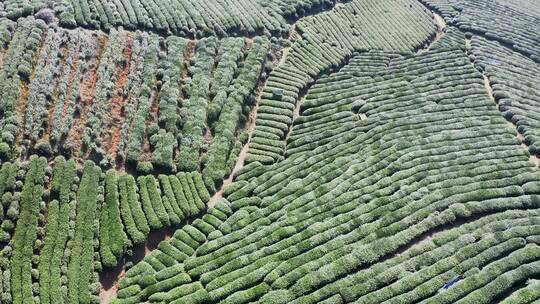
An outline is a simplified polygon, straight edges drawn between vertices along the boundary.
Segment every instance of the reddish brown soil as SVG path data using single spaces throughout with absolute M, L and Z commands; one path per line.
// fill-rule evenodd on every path
M 26 107 L 28 98 L 29 90 L 29 85 L 25 83 L 20 87 L 19 92 L 19 97 L 18 97 L 15 109 L 18 114 L 19 114 L 21 123 L 20 125 L 20 129 L 18 137 L 16 141 L 17 145 L 21 145 L 24 133 L 24 127 Z M 32 75 L 30 79 L 30 83 L 34 77 L 34 75 Z
M 56 104 L 58 98 L 59 92 L 58 88 L 60 81 L 63 77 L 66 70 L 66 64 L 69 48 L 69 44 L 65 44 L 61 50 L 63 53 L 62 59 L 60 63 L 62 74 L 57 77 L 54 80 L 55 83 L 52 97 L 52 101 L 48 109 L 48 117 L 47 128 L 43 134 L 43 138 L 48 141 L 50 136 L 51 126 L 53 121 Z
M 159 99 L 159 92 L 156 90 L 158 89 L 154 87 L 153 91 L 152 102 L 150 110 L 150 115 L 149 119 L 153 122 L 157 122 L 158 121 L 159 109 L 158 101 Z
M 74 78 L 77 75 L 78 65 L 79 60 L 78 60 L 81 49 L 81 39 L 79 39 L 76 53 L 74 57 L 77 60 L 73 60 L 71 71 L 71 72 L 68 78 L 68 84 L 65 95 L 67 99 L 71 96 L 73 89 L 73 85 L 75 81 L 79 80 Z M 69 104 L 68 99 L 65 100 L 62 112 L 62 118 L 64 122 L 69 108 Z M 51 129 L 50 131 L 51 123 L 49 120 L 49 128 L 48 132 L 50 135 Z
M 179 99 L 181 100 L 185 99 L 185 97 L 182 89 L 183 85 L 187 79 L 188 77 L 188 69 L 190 65 L 190 63 L 189 65 L 190 60 L 195 53 L 195 51 L 196 41 L 192 40 L 190 40 L 187 45 L 184 54 L 184 65 L 182 71 L 180 87 L 180 94 Z
M 125 47 L 123 51 L 123 59 L 126 64 L 118 69 L 119 76 L 114 96 L 111 101 L 111 108 L 105 122 L 104 135 L 103 142 L 108 154 L 116 158 L 123 122 L 125 118 L 123 111 L 123 108 L 129 100 L 128 96 L 124 96 L 123 91 L 130 75 L 131 62 L 133 39 L 132 35 L 127 34 L 127 39 Z
M 81 104 L 81 112 L 79 118 L 74 119 L 73 126 L 70 131 L 68 137 L 68 141 L 73 143 L 75 148 L 74 149 L 76 156 L 82 156 L 85 154 L 82 150 L 82 138 L 90 109 L 92 105 L 94 96 L 97 78 L 97 71 L 108 42 L 108 36 L 104 35 L 98 38 L 98 56 L 90 59 L 90 61 L 93 65 L 92 68 L 85 72 L 82 77 L 82 81 L 80 85 Z
M 123 258 L 122 258 L 114 269 L 103 271 L 100 275 L 100 282 L 102 286 L 100 293 L 100 303 L 109 303 L 112 299 L 117 293 L 119 280 L 124 276 L 126 271 L 125 266 L 125 262 Z
M 250 49 L 253 43 L 253 38 L 245 38 L 245 47 L 246 49 Z
M 100 303 L 107 304 L 116 296 L 119 282 L 124 276 L 126 271 L 125 264 L 126 260 L 122 258 L 114 269 L 107 269 L 100 274 L 100 282 L 102 287 L 100 291 Z M 134 248 L 134 255 L 132 260 L 133 264 L 140 262 L 154 250 L 156 249 L 161 242 L 170 239 L 178 227 L 170 227 L 151 231 L 145 243 Z
M 0 51 L 0 69 L 3 68 L 5 61 L 5 57 L 7 53 L 8 49 L 9 48 L 5 48 Z
M 159 109 L 158 105 L 158 101 L 159 93 L 154 85 L 151 98 L 152 100 L 149 116 L 147 117 L 146 126 L 153 122 L 157 122 Z M 153 157 L 152 155 L 150 143 L 148 134 L 145 132 L 143 139 L 143 144 L 140 157 L 141 161 L 151 161 Z

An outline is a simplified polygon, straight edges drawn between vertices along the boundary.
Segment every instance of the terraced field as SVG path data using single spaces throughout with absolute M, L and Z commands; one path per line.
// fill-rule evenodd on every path
M 147 1 L 24 1 L 1 1 L 0 7 L 0 303 L 175 303 L 286 304 L 327 303 L 540 303 L 540 118 L 535 114 L 540 103 L 540 8 L 533 0 L 395 0 Z

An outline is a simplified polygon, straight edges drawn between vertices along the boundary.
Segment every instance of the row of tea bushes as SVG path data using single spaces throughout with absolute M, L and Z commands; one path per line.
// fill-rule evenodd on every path
M 28 96 L 25 108 L 25 119 L 24 132 L 25 137 L 30 138 L 34 143 L 39 139 L 39 134 L 43 132 L 43 128 L 46 127 L 48 116 L 47 108 L 52 96 L 55 82 L 55 71 L 60 63 L 60 58 L 56 55 L 61 52 L 61 46 L 63 42 L 67 38 L 65 33 L 59 33 L 50 27 L 47 32 L 41 49 L 39 53 L 39 58 L 34 69 L 32 82 L 28 90 Z
M 204 145 L 206 128 L 207 106 L 210 95 L 210 85 L 212 81 L 212 75 L 214 67 L 217 43 L 215 38 L 207 38 L 197 42 L 195 52 L 195 56 L 192 58 L 191 69 L 192 78 L 185 89 L 188 97 L 183 103 L 181 115 L 182 119 L 181 141 L 180 144 L 181 147 L 178 160 L 178 168 L 183 171 L 193 171 L 198 169 L 200 154 Z
M 0 253 L 0 300 L 7 302 L 12 300 L 11 291 L 11 273 L 9 259 L 12 249 L 13 242 L 11 241 L 16 222 L 19 216 L 21 196 L 21 192 L 23 185 L 24 177 L 26 173 L 25 167 L 20 166 L 17 162 L 13 163 L 6 162 L 2 164 L 0 171 L 0 190 L 2 203 L 1 210 L 1 238 L 0 238 L 2 249 Z
M 332 11 L 319 14 L 302 19 L 297 25 L 300 36 L 291 48 L 283 64 L 272 72 L 262 94 L 255 129 L 246 160 L 248 163 L 257 161 L 267 165 L 279 160 L 285 150 L 284 141 L 289 131 L 296 105 L 304 90 L 316 79 L 328 71 L 343 66 L 354 52 L 370 49 L 374 49 L 401 52 L 409 52 L 422 48 L 435 33 L 436 27 L 423 6 L 415 1 L 402 0 L 398 1 L 353 1 L 343 4 Z
M 179 173 L 175 175 L 160 175 L 158 179 L 152 176 L 139 176 L 137 183 L 131 175 L 121 175 L 118 179 L 119 202 L 120 214 L 130 243 L 134 245 L 143 243 L 151 229 L 157 229 L 180 224 L 186 220 L 197 215 L 206 208 L 205 204 L 210 199 L 210 195 L 204 185 L 201 175 L 197 172 L 190 173 Z
M 13 145 L 19 136 L 23 124 L 17 112 L 17 106 L 19 102 L 20 86 L 26 87 L 37 59 L 36 56 L 41 45 L 45 24 L 32 18 L 21 18 L 16 23 L 11 23 L 7 21 L 2 21 L 4 45 L 10 40 L 6 53 L 3 57 L 3 64 L 0 73 L 0 97 L 2 101 L 0 108 L 0 128 L 2 131 L 0 135 L 0 158 L 5 160 L 10 159 L 15 149 Z
M 67 302 L 72 303 L 99 303 L 99 284 L 94 262 L 96 253 L 94 244 L 98 234 L 99 228 L 99 219 L 97 209 L 103 202 L 103 188 L 100 184 L 101 174 L 101 170 L 92 161 L 87 161 L 84 165 L 82 176 L 78 189 L 77 196 L 76 216 L 74 220 L 74 231 L 72 239 L 66 244 L 69 249 L 69 262 L 67 268 Z

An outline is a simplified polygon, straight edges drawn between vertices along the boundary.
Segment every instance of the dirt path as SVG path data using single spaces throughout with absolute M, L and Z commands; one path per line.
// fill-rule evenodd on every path
M 423 53 L 429 51 L 433 46 L 436 43 L 445 36 L 446 32 L 447 25 L 443 17 L 434 11 L 432 11 L 433 19 L 434 20 L 436 25 L 437 25 L 437 30 L 434 36 L 432 36 L 431 40 L 425 47 L 418 50 L 417 53 Z
M 109 303 L 117 293 L 119 280 L 124 276 L 126 271 L 125 266 L 125 261 L 123 257 L 118 263 L 118 265 L 113 269 L 104 271 L 100 274 L 100 278 L 101 288 L 99 298 L 100 296 L 100 303 Z
M 48 116 L 46 129 L 42 135 L 43 139 L 49 142 L 50 140 L 50 134 L 56 108 L 56 103 L 60 94 L 60 81 L 63 79 L 66 72 L 71 72 L 70 67 L 67 67 L 67 61 L 72 37 L 70 37 L 70 41 L 64 45 L 60 48 L 60 52 L 62 52 L 62 57 L 59 64 L 60 68 L 61 74 L 53 80 L 54 83 L 53 88 L 51 102 L 48 106 Z
M 180 99 L 179 105 L 179 107 L 181 103 L 186 97 L 183 90 L 184 85 L 186 82 L 189 76 L 188 69 L 190 66 L 190 61 L 193 56 L 194 57 L 197 40 L 190 40 L 187 44 L 186 48 L 184 52 L 184 59 L 182 71 L 180 79 L 179 88 L 179 94 L 180 92 L 179 101 Z
M 100 280 L 101 286 L 100 295 L 100 304 L 108 304 L 117 294 L 119 282 L 124 276 L 126 272 L 126 268 L 125 266 L 126 260 L 122 257 L 115 268 L 106 270 L 100 273 Z M 157 230 L 152 230 L 144 244 L 137 246 L 133 248 L 134 254 L 132 258 L 133 265 L 134 265 L 141 261 L 153 251 L 157 248 L 160 243 L 171 238 L 178 227 L 168 227 Z
M 93 101 L 96 84 L 98 76 L 97 73 L 103 55 L 108 43 L 108 36 L 105 35 L 100 37 L 96 37 L 97 41 L 96 45 L 97 51 L 96 49 L 97 56 L 91 58 L 87 66 L 92 67 L 86 71 L 81 78 L 80 91 L 80 112 L 77 117 L 73 120 L 73 124 L 66 141 L 74 144 L 74 151 L 79 153 L 78 157 L 85 154 L 82 150 L 82 138 L 90 109 L 92 105 Z
M 237 173 L 244 167 L 244 162 L 252 139 L 252 135 L 254 130 L 257 113 L 261 98 L 264 87 L 266 87 L 267 79 L 259 83 L 256 94 L 256 104 L 252 109 L 250 113 L 248 122 L 246 128 L 248 131 L 248 139 L 246 143 L 242 148 L 238 156 L 234 167 L 231 173 L 228 178 L 223 181 L 223 185 L 221 187 L 211 198 L 207 204 L 208 208 L 213 208 L 218 201 L 223 197 L 223 189 L 232 183 L 235 175 Z
M 75 54 L 74 54 L 69 73 L 66 91 L 64 94 L 65 98 L 63 107 L 62 108 L 62 124 L 65 119 L 69 104 L 69 97 L 71 96 L 73 89 L 73 85 L 74 81 L 76 81 L 75 77 L 77 73 L 78 66 L 80 53 L 81 49 L 81 43 L 82 39 L 80 36 L 77 40 L 77 44 Z M 52 111 L 49 115 L 49 121 L 47 129 L 47 134 L 51 135 L 51 130 L 54 118 L 55 107 L 52 107 Z M 55 102 L 57 98 L 60 92 L 57 92 Z M 62 68 L 65 72 L 66 67 Z
M 124 116 L 124 107 L 129 100 L 127 94 L 124 94 L 124 90 L 127 82 L 130 76 L 133 39 L 133 36 L 128 34 L 123 52 L 123 65 L 120 70 L 116 88 L 116 90 L 112 99 L 110 112 L 108 113 L 104 131 L 104 146 L 107 150 L 107 154 L 112 155 L 113 159 L 116 159 L 117 152 L 122 128 L 125 117 Z

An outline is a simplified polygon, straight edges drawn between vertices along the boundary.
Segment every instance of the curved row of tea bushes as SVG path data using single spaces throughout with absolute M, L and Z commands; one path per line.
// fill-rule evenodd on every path
M 503 116 L 517 126 L 517 130 L 523 137 L 523 142 L 529 146 L 529 151 L 533 154 L 540 155 L 540 115 L 537 109 L 540 104 L 540 94 L 537 89 L 540 85 L 540 80 L 534 76 L 540 74 L 540 65 L 530 59 L 507 48 L 496 42 L 487 40 L 481 37 L 474 36 L 471 42 L 471 58 L 476 66 L 480 69 L 489 80 L 489 84 L 493 90 L 493 95 Z
M 221 39 L 219 43 L 220 44 L 216 58 L 216 64 L 212 82 L 210 85 L 210 95 L 212 99 L 208 106 L 207 119 L 209 127 L 211 127 L 216 124 L 224 105 L 227 101 L 227 97 L 233 89 L 231 86 L 235 76 L 242 74 L 238 69 L 238 65 L 242 65 L 242 62 L 246 56 L 245 51 L 247 47 L 248 41 L 242 38 L 227 38 L 225 39 Z
M 104 203 L 101 209 L 99 221 L 100 221 L 100 231 L 99 235 L 100 249 L 100 256 L 104 267 L 112 267 L 116 266 L 118 260 L 123 253 L 124 243 L 123 225 L 121 221 L 119 202 L 118 183 L 116 171 L 112 169 L 106 172 L 105 181 L 105 192 Z
M 137 192 L 137 188 L 135 180 L 132 175 L 121 175 L 118 179 L 118 185 L 120 201 L 120 212 L 127 234 L 134 245 L 144 243 L 150 231 L 150 228 L 141 205 Z
M 370 76 L 377 72 L 387 68 L 391 60 L 400 56 L 399 54 L 394 53 L 390 52 L 376 51 L 369 51 L 367 52 L 362 52 L 358 54 L 350 59 L 347 65 L 340 69 L 340 76 L 346 79 L 349 77 L 347 74 L 352 74 L 355 76 Z M 321 83 L 327 83 L 332 82 L 332 78 L 328 77 L 328 78 L 318 80 Z
M 478 76 L 477 72 L 464 65 L 468 62 L 461 52 L 450 51 L 446 52 L 434 52 L 424 56 L 425 60 L 437 60 L 438 67 L 442 68 L 426 74 L 426 68 L 423 64 L 417 68 L 413 65 L 407 66 L 409 75 L 395 82 L 392 78 L 384 79 L 377 77 L 377 71 L 382 74 L 387 68 L 397 69 L 396 73 L 405 73 L 398 67 L 385 67 L 384 62 L 380 63 L 378 61 L 384 59 L 388 64 L 391 57 L 384 54 L 370 53 L 363 54 L 357 57 L 367 57 L 367 61 L 373 60 L 374 65 L 354 58 L 349 66 L 332 77 L 322 80 L 310 90 L 310 94 L 302 104 L 301 112 L 305 116 L 298 119 L 287 145 L 287 153 L 292 154 L 307 150 L 317 145 L 329 143 L 339 132 L 339 128 L 346 128 L 359 119 L 366 119 L 378 111 L 392 109 L 389 105 L 379 104 L 387 98 L 413 92 L 425 86 L 422 80 L 428 80 L 437 75 L 444 78 L 438 86 L 434 84 L 428 87 L 432 91 L 437 88 L 437 93 L 424 97 L 423 102 L 441 103 L 443 99 L 450 97 L 455 87 L 463 88 L 467 83 L 467 79 Z M 400 109 L 408 109 L 423 106 L 415 101 L 403 101 L 405 107 Z M 425 73 L 423 76 L 411 83 L 411 79 L 414 71 L 419 71 Z M 484 91 L 469 91 L 469 93 L 483 94 Z M 370 76 L 365 75 L 367 70 L 372 71 Z M 378 96 L 372 97 L 373 92 L 379 92 Z M 458 65 L 458 68 L 449 68 L 453 65 Z M 328 130 L 322 134 L 320 130 Z
M 530 279 L 526 281 L 526 286 L 514 292 L 500 303 L 507 304 L 514 303 L 518 304 L 525 303 L 537 303 L 540 299 L 540 282 L 536 279 Z
M 39 295 L 40 303 L 62 303 L 66 295 L 63 286 L 66 284 L 64 274 L 61 269 L 66 266 L 64 256 L 65 249 L 69 236 L 70 214 L 72 207 L 76 205 L 75 198 L 75 191 L 72 190 L 72 186 L 78 179 L 76 172 L 76 166 L 73 160 L 66 161 L 63 157 L 59 156 L 54 161 L 52 184 L 50 188 L 52 201 L 49 204 L 47 210 L 47 222 L 44 228 L 45 237 L 43 239 L 44 245 L 40 252 L 38 269 L 39 273 Z
M 36 156 L 31 158 L 21 195 L 20 206 L 20 213 L 15 227 L 14 238 L 10 262 L 12 303 L 33 303 L 36 291 L 33 284 L 33 280 L 39 275 L 35 269 L 37 261 L 33 257 L 33 251 L 39 248 L 38 242 L 38 227 L 40 222 L 44 222 L 40 218 L 40 212 L 43 208 L 42 194 L 44 189 L 44 185 L 48 180 L 45 170 L 47 166 L 47 162 L 45 158 L 40 158 Z
M 148 222 L 150 229 L 159 229 L 166 226 L 170 225 L 169 218 L 164 206 L 153 197 L 151 197 L 147 188 L 147 182 L 146 175 L 138 178 L 138 186 L 142 206 Z
M 176 231 L 171 239 L 161 242 L 154 251 L 140 262 L 128 270 L 120 282 L 117 297 L 111 302 L 116 304 L 139 303 L 146 301 L 165 303 L 205 303 L 209 302 L 208 294 L 200 283 L 195 281 L 185 272 L 183 262 L 194 254 L 206 240 L 214 239 L 229 232 L 234 221 L 229 222 L 228 217 L 233 213 L 227 200 L 220 200 L 214 208 L 209 209 L 203 217 L 198 219 Z
M 296 24 L 301 37 L 293 44 L 284 63 L 272 72 L 264 89 L 257 114 L 256 125 L 246 159 L 247 163 L 257 161 L 264 164 L 272 164 L 280 158 L 285 150 L 284 141 L 288 134 L 296 105 L 303 92 L 314 80 L 327 71 L 343 66 L 354 52 L 370 49 L 404 52 L 409 52 L 422 48 L 435 33 L 436 27 L 423 6 L 416 1 L 401 0 L 397 1 L 353 1 L 343 4 L 332 11 L 311 16 L 303 19 Z M 332 30 L 339 28 L 339 32 Z
M 78 169 L 75 160 L 67 160 L 62 156 L 57 156 L 48 168 L 46 158 L 32 156 L 28 162 L 3 163 L 0 169 L 0 192 L 2 201 L 0 217 L 2 230 L 5 235 L 0 252 L 0 300 L 4 303 L 99 303 L 99 274 L 106 268 L 115 267 L 122 256 L 129 260 L 133 255 L 133 247 L 144 243 L 151 229 L 180 225 L 202 213 L 211 197 L 199 172 L 180 173 L 176 175 L 140 176 L 137 181 L 133 176 L 125 174 L 119 176 L 113 168 L 105 173 L 90 160 Z M 207 236 L 224 216 L 217 211 L 212 211 L 213 216 L 207 214 L 192 222 L 193 228 L 185 229 L 202 243 L 200 231 Z M 162 251 L 177 258 L 181 254 L 169 246 Z
M 12 146 L 19 135 L 22 123 L 16 108 L 18 101 L 20 91 L 19 86 L 27 84 L 32 73 L 33 68 L 37 60 L 36 55 L 41 44 L 42 36 L 45 26 L 41 20 L 37 21 L 32 18 L 22 18 L 18 20 L 12 35 L 8 50 L 4 56 L 2 69 L 0 71 L 0 97 L 2 101 L 0 108 L 0 129 L 2 130 L 0 136 L 0 158 L 4 160 L 10 159 L 15 149 Z M 9 41 L 9 36 L 4 39 Z
M 377 303 L 398 301 L 414 303 L 424 299 L 422 289 L 444 301 L 461 298 L 470 290 L 465 301 L 485 298 L 485 291 L 502 282 L 501 291 L 510 289 L 503 282 L 510 277 L 516 282 L 535 273 L 537 248 L 533 240 L 537 232 L 540 186 L 540 176 L 502 117 L 486 94 L 481 75 L 461 50 L 445 50 L 405 56 L 378 52 L 362 54 L 351 60 L 351 66 L 318 81 L 309 91 L 288 143 L 292 151 L 282 160 L 270 166 L 255 165 L 238 176 L 239 180 L 223 191 L 234 212 L 226 221 L 231 227 L 215 238 L 209 238 L 197 248 L 195 256 L 183 260 L 183 269 L 193 281 L 177 285 L 190 294 L 205 303 L 275 303 L 302 303 L 371 301 Z M 387 263 L 396 255 L 398 261 L 406 261 L 401 251 L 434 232 L 460 226 L 450 233 L 457 236 L 469 228 L 460 228 L 463 222 L 481 220 L 484 224 L 496 221 L 489 214 L 497 214 L 512 209 L 516 222 L 508 233 L 508 244 L 498 246 L 494 239 L 481 242 L 501 260 L 481 273 L 495 283 L 485 287 L 473 273 L 450 293 L 434 294 L 453 275 L 450 262 L 472 264 L 460 253 L 453 259 L 445 259 L 431 268 L 407 268 L 408 272 L 395 274 L 397 279 L 410 277 L 402 282 L 390 279 L 371 289 L 339 288 L 345 284 L 355 285 L 375 277 L 364 273 L 381 272 L 386 268 L 378 263 Z M 130 288 L 122 299 L 135 302 L 151 280 L 141 274 L 142 285 Z M 141 265 L 141 272 L 150 274 L 164 267 L 150 259 Z M 383 289 L 386 283 L 408 291 L 418 288 L 418 292 L 392 294 L 393 287 Z M 327 118 L 335 115 L 353 118 L 340 125 Z M 510 257 L 498 254 L 504 245 L 516 250 Z M 433 278 L 424 288 L 422 277 Z M 171 298 L 156 297 L 149 300 L 160 302 Z M 357 282 L 341 281 L 358 276 Z M 475 266 L 462 266 L 467 271 Z
M 120 207 L 120 212 L 126 233 L 133 245 L 141 244 L 145 241 L 150 229 L 157 229 L 180 224 L 185 220 L 197 215 L 206 208 L 205 204 L 210 199 L 210 195 L 204 185 L 200 172 L 180 173 L 176 175 L 159 175 L 158 180 L 152 176 L 142 176 L 138 178 L 138 187 L 133 177 L 129 175 L 121 175 L 118 179 L 118 183 Z
M 537 20 L 540 16 L 540 10 L 537 9 L 533 0 L 526 0 L 515 2 L 511 2 L 499 0 L 493 1 L 482 0 L 473 2 L 465 1 L 433 0 L 420 0 L 433 9 L 440 12 L 448 23 L 457 26 L 462 32 L 470 32 L 479 34 L 491 40 L 497 41 L 530 58 L 538 64 L 540 61 L 540 51 L 537 47 L 540 42 L 540 27 Z
M 458 16 L 463 9 L 463 7 L 459 5 L 459 1 L 443 0 L 420 0 L 420 2 L 430 9 L 436 11 L 444 18 L 446 23 L 450 23 L 454 17 Z
M 297 19 L 313 10 L 330 9 L 336 1 L 328 0 L 275 0 L 267 1 L 257 0 L 253 1 L 241 0 L 228 1 L 222 0 L 216 0 L 201 2 L 196 2 L 184 0 L 154 0 L 150 1 L 132 0 L 97 1 L 91 0 L 78 1 L 73 3 L 59 0 L 45 2 L 41 0 L 18 1 L 8 0 L 1 3 L 0 10 L 1 16 L 15 20 L 22 16 L 34 14 L 47 18 L 51 15 L 56 14 L 62 26 L 69 27 L 79 26 L 97 28 L 108 30 L 116 26 L 123 26 L 129 29 L 142 28 L 167 33 L 173 33 L 182 36 L 195 36 L 199 37 L 213 35 L 225 36 L 229 33 L 239 33 L 249 35 L 266 31 L 276 34 L 285 34 L 289 28 L 287 23 L 288 19 Z M 39 11 L 44 8 L 52 8 L 54 12 Z

